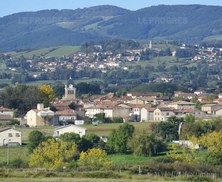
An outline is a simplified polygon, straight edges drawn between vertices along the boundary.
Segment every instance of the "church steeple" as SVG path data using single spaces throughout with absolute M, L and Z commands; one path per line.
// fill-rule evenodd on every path
M 66 86 L 65 84 L 65 95 L 63 96 L 63 100 L 72 100 L 76 99 L 76 90 L 74 82 L 71 77 L 70 75 L 69 81 L 68 79 Z

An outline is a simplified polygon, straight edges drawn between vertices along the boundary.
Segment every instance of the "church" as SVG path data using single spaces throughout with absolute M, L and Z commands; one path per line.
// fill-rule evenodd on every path
M 76 88 L 74 82 L 70 77 L 69 79 L 65 85 L 64 88 L 64 94 L 62 98 L 63 99 L 58 99 L 53 102 L 52 104 L 56 109 L 57 110 L 56 115 L 58 115 L 59 118 L 66 117 L 72 117 L 76 119 L 78 115 L 78 118 L 83 118 L 85 114 L 84 110 L 83 109 L 83 104 L 81 100 L 79 99 L 77 99 L 76 92 Z
M 75 100 L 76 98 L 76 90 L 75 85 L 72 79 L 70 78 L 65 86 L 65 94 L 62 99 L 63 100 Z

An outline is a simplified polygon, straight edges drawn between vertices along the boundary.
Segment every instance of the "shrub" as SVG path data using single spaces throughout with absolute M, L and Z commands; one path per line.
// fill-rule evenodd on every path
M 86 152 L 81 152 L 80 155 L 80 164 L 84 166 L 89 166 L 94 169 L 100 168 L 103 167 L 108 167 L 112 165 L 112 161 L 108 159 L 107 153 L 104 150 L 100 149 L 99 149 L 94 148 L 90 149 Z

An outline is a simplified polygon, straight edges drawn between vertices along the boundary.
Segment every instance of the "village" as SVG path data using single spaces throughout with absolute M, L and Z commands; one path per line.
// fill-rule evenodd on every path
M 221 52 L 222 54 L 222 48 L 214 47 L 202 47 L 198 45 L 191 46 L 184 44 L 180 44 L 180 46 L 175 46 L 171 49 L 164 50 L 160 48 L 155 48 L 155 44 L 150 41 L 145 48 L 133 49 L 127 49 L 123 50 L 119 53 L 115 53 L 111 51 L 104 51 L 102 45 L 94 45 L 95 49 L 94 51 L 87 52 L 79 51 L 70 56 L 66 57 L 58 58 L 53 58 L 41 57 L 39 61 L 35 60 L 35 56 L 31 59 L 25 59 L 26 65 L 25 70 L 32 72 L 33 79 L 39 79 L 42 73 L 52 73 L 59 69 L 64 68 L 68 70 L 72 70 L 74 69 L 78 72 L 88 69 L 100 71 L 104 73 L 110 70 L 120 69 L 127 70 L 130 68 L 123 63 L 130 62 L 137 63 L 145 60 L 142 54 L 143 54 L 147 51 L 151 51 L 153 55 L 168 56 L 172 56 L 172 59 L 182 55 L 177 55 L 177 50 L 188 50 L 193 51 L 194 55 L 183 55 L 186 61 L 195 62 L 207 62 L 212 66 L 222 59 Z M 6 64 L 8 69 L 13 72 L 18 71 L 18 66 L 16 62 L 11 57 L 11 60 L 7 60 Z M 168 51 L 167 55 L 162 51 Z M 170 48 L 173 45 L 169 45 Z
M 218 98 L 209 101 L 210 94 L 209 94 L 202 90 L 198 90 L 193 93 L 185 93 L 181 91 L 176 91 L 172 99 L 168 96 L 164 96 L 160 93 L 128 93 L 124 96 L 118 97 L 111 93 L 104 95 L 94 95 L 84 99 L 78 99 L 76 96 L 76 90 L 74 82 L 70 78 L 64 88 L 64 95 L 62 99 L 55 99 L 51 104 L 56 110 L 54 113 L 49 107 L 45 108 L 44 104 L 40 103 L 34 108 L 27 112 L 24 118 L 20 118 L 20 125 L 25 127 L 56 126 L 55 131 L 53 136 L 58 136 L 67 132 L 73 132 L 77 134 L 81 137 L 85 135 L 87 131 L 84 127 L 85 124 L 97 125 L 103 123 L 103 121 L 99 120 L 97 116 L 101 116 L 105 118 L 109 118 L 111 121 L 118 118 L 117 122 L 129 123 L 136 122 L 138 123 L 163 122 L 167 121 L 170 117 L 174 116 L 179 118 L 183 118 L 187 115 L 191 115 L 198 119 L 210 119 L 222 116 L 222 94 L 218 94 Z M 0 132 L 0 145 L 3 146 L 8 144 L 9 141 L 12 146 L 16 144 L 21 145 L 21 132 L 17 131 L 10 127 L 3 128 L 12 120 L 19 118 L 14 118 L 14 113 L 13 109 L 2 107 L 0 109 L 0 119 L 2 128 Z M 197 108 L 197 102 L 201 104 L 201 108 Z M 75 110 L 70 108 L 71 104 L 75 106 Z M 104 136 L 106 141 L 108 136 Z

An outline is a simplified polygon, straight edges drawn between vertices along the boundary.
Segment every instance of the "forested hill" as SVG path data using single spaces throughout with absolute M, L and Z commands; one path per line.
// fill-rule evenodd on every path
M 207 40 L 222 39 L 222 7 L 218 6 L 188 5 L 178 5 L 170 6 L 166 5 L 154 6 L 135 11 L 131 11 L 118 7 L 105 5 L 107 6 L 99 6 L 88 8 L 72 10 L 45 10 L 34 12 L 28 12 L 18 13 L 0 18 L 0 50 L 3 51 L 19 50 L 24 49 L 32 49 L 52 46 L 71 45 L 79 45 L 86 41 L 92 40 L 97 41 L 97 40 L 115 38 L 144 40 L 153 39 L 175 40 L 195 43 L 200 41 Z

